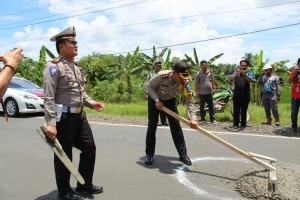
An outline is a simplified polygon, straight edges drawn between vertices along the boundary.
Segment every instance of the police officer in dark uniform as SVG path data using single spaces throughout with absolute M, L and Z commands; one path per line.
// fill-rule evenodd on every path
M 159 112 L 162 108 L 164 106 L 169 109 L 178 114 L 175 97 L 178 93 L 183 91 L 187 98 L 186 102 L 189 109 L 191 113 L 191 117 L 190 128 L 196 128 L 197 124 L 195 112 L 195 107 L 194 102 L 192 98 L 192 90 L 188 84 L 189 76 L 189 68 L 188 64 L 184 61 L 180 61 L 174 65 L 173 70 L 168 70 L 162 71 L 157 75 L 152 78 L 147 84 L 146 89 L 149 95 L 148 102 L 148 126 L 146 138 L 146 156 L 145 165 L 152 165 L 153 161 L 153 157 L 155 152 L 156 132 Z M 168 119 L 173 140 L 179 155 L 179 160 L 188 165 L 193 164 L 187 154 L 186 146 L 183 134 L 182 129 L 178 120 L 171 116 L 167 114 Z
M 74 61 L 74 57 L 78 55 L 77 48 L 76 33 L 74 27 L 70 27 L 50 39 L 50 40 L 56 42 L 57 51 L 59 55 L 58 60 L 47 63 L 44 71 L 45 115 L 45 119 L 47 123 L 47 137 L 52 140 L 57 138 L 68 157 L 72 160 L 72 146 L 78 148 L 81 152 L 79 166 L 79 172 L 83 177 L 85 181 L 85 185 L 77 184 L 76 193 L 71 189 L 70 182 L 70 173 L 56 155 L 54 158 L 54 165 L 59 199 L 75 200 L 82 199 L 82 194 L 97 194 L 103 191 L 103 187 L 93 185 L 92 181 L 96 155 L 96 148 L 90 126 L 86 118 L 86 113 L 82 110 L 83 104 L 98 111 L 104 110 L 104 105 L 99 102 L 94 101 L 84 92 L 84 77 L 82 68 L 77 65 Z

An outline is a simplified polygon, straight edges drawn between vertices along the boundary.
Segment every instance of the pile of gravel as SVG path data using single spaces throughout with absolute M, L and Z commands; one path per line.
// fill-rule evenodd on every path
M 247 171 L 244 175 L 237 180 L 237 184 L 236 189 L 241 195 L 248 198 L 261 200 L 265 199 L 284 200 L 300 200 L 300 168 L 282 167 L 278 167 L 276 177 L 277 177 L 277 181 L 275 185 L 275 192 L 271 191 L 268 191 L 268 172 L 264 170 L 262 171 L 258 171 L 255 169 L 251 169 Z

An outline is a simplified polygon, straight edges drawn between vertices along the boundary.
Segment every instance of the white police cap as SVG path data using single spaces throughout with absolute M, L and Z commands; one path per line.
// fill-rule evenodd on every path
M 50 40 L 50 41 L 55 42 L 56 42 L 62 39 L 66 39 L 72 41 L 76 41 L 76 31 L 74 26 L 72 26 L 68 28 L 52 37 Z
M 263 70 L 272 69 L 272 66 L 270 64 L 266 64 L 262 69 Z

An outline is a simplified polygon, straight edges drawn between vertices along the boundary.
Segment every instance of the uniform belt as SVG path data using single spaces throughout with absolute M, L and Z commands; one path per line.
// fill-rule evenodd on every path
M 62 112 L 65 113 L 73 113 L 77 114 L 81 113 L 82 109 L 81 105 L 80 107 L 73 107 L 63 106 Z

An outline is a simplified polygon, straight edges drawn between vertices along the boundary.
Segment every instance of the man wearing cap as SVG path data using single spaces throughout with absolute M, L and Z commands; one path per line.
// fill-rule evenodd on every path
M 262 124 L 267 125 L 271 125 L 272 121 L 271 114 L 271 109 L 275 120 L 275 124 L 276 126 L 280 126 L 280 122 L 278 108 L 277 104 L 280 99 L 281 89 L 280 91 L 279 79 L 278 77 L 272 74 L 272 66 L 268 64 L 267 64 L 261 69 L 263 70 L 263 74 L 258 78 L 258 84 L 261 84 L 263 87 L 262 103 L 264 107 L 267 121 L 262 123 Z
M 161 71 L 163 60 L 163 59 L 159 58 L 161 59 L 156 59 L 153 64 L 154 68 L 155 69 L 150 72 L 149 72 L 147 76 L 146 82 L 147 84 L 150 80 L 152 78 Z M 168 123 L 166 121 L 166 113 L 162 111 L 159 112 L 159 113 L 161 121 L 161 125 L 168 126 Z M 145 94 L 146 92 L 145 96 L 146 100 L 150 100 L 148 98 L 148 92 L 145 88 Z
M 145 165 L 153 165 L 153 158 L 155 151 L 156 134 L 158 117 L 159 113 L 163 106 L 169 109 L 178 114 L 175 97 L 178 93 L 183 91 L 187 98 L 186 102 L 191 115 L 190 128 L 197 128 L 197 124 L 195 112 L 195 107 L 194 102 L 192 96 L 192 90 L 188 84 L 189 76 L 189 67 L 187 63 L 183 61 L 175 63 L 173 70 L 168 70 L 162 71 L 150 80 L 147 84 L 146 88 L 149 93 L 148 108 L 148 126 L 146 138 L 146 156 Z M 176 148 L 179 155 L 179 160 L 187 165 L 192 165 L 191 161 L 187 154 L 186 146 L 183 134 L 182 129 L 178 120 L 169 115 L 167 115 L 174 144 Z
M 297 69 L 294 69 L 291 73 L 289 77 L 288 81 L 293 84 L 292 87 L 292 95 L 291 93 L 292 98 L 291 102 L 292 106 L 291 111 L 291 116 L 292 128 L 295 133 L 297 130 L 297 123 L 298 115 L 300 104 L 300 72 L 299 74 L 300 66 L 300 59 L 299 57 L 297 64 Z
M 45 110 L 45 119 L 47 123 L 47 137 L 52 140 L 58 139 L 68 157 L 72 160 L 72 147 L 74 146 L 81 151 L 78 171 L 83 177 L 85 181 L 85 185 L 77 184 L 76 193 L 71 189 L 70 182 L 70 173 L 56 155 L 54 158 L 54 165 L 59 199 L 66 199 L 75 200 L 82 199 L 81 194 L 95 194 L 103 192 L 102 186 L 96 186 L 92 184 L 96 153 L 96 148 L 90 126 L 86 118 L 86 113 L 82 110 L 83 104 L 98 111 L 104 110 L 104 105 L 99 102 L 94 101 L 84 92 L 84 77 L 82 68 L 77 65 L 74 61 L 74 57 L 78 54 L 78 48 L 76 38 L 75 27 L 70 27 L 51 38 L 50 40 L 56 42 L 56 48 L 59 55 L 58 60 L 47 63 L 44 72 L 44 88 L 45 98 L 44 102 Z

